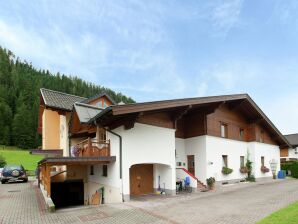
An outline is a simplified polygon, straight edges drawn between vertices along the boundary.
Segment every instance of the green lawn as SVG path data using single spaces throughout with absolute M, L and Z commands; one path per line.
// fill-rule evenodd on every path
M 5 157 L 7 164 L 14 164 L 18 165 L 19 164 L 23 165 L 26 170 L 35 170 L 37 165 L 37 162 L 44 158 L 42 157 L 44 156 L 36 155 L 31 155 L 28 150 L 22 150 L 15 147 L 0 146 L 0 155 L 2 155 Z
M 298 222 L 298 202 L 296 202 L 287 207 L 276 212 L 272 214 L 266 218 L 257 223 L 258 224 L 297 224 Z

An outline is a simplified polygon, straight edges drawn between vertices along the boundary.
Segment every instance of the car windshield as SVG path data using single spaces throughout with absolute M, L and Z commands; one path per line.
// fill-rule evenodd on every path
M 22 167 L 17 165 L 13 165 L 11 166 L 7 166 L 4 168 L 6 171 L 15 170 L 22 170 Z

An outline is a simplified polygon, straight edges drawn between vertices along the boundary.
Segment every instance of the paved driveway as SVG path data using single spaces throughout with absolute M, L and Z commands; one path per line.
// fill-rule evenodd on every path
M 82 207 L 59 210 L 55 213 L 50 213 L 46 212 L 41 194 L 32 180 L 27 183 L 0 185 L 0 224 L 52 223 L 87 223 L 124 223 L 128 224 L 151 223 L 159 224 L 166 223 L 206 223 L 229 224 L 238 223 L 236 224 L 254 223 L 258 220 L 279 209 L 286 206 L 294 201 L 298 200 L 298 180 L 288 179 L 289 180 L 263 183 L 247 184 L 242 184 L 224 187 L 222 191 L 182 195 L 173 197 L 146 197 L 123 204 L 105 205 L 98 207 Z

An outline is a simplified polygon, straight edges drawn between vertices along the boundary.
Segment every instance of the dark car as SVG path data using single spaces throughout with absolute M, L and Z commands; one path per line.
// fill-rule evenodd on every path
M 20 181 L 26 182 L 28 181 L 28 177 L 24 168 L 22 165 L 6 165 L 2 171 L 1 183 L 3 184 L 9 181 L 17 181 L 22 180 Z

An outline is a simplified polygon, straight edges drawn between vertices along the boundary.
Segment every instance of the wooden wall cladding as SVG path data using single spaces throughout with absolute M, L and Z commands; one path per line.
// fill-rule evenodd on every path
M 289 155 L 288 148 L 284 148 L 280 149 L 280 157 L 288 157 Z
M 157 113 L 146 114 L 140 115 L 137 120 L 138 123 L 140 123 L 157 126 L 160 127 L 170 128 L 174 128 L 174 123 L 170 113 L 164 112 L 155 112 Z
M 227 105 L 223 105 L 216 109 L 214 113 L 207 115 L 207 134 L 213 136 L 221 137 L 220 127 L 221 123 L 225 123 L 227 125 L 228 131 L 228 138 L 231 139 L 237 140 L 241 140 L 240 135 L 240 129 L 244 129 L 244 133 L 243 140 L 245 141 L 249 141 L 247 140 L 252 138 L 251 137 L 252 132 L 251 131 L 249 127 L 248 129 L 249 124 L 244 116 L 238 112 L 229 109 Z

